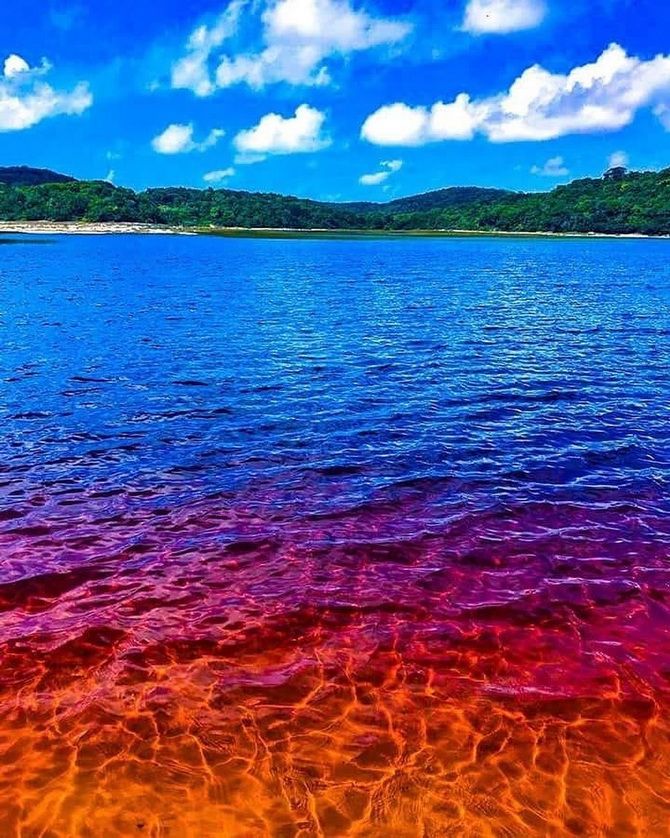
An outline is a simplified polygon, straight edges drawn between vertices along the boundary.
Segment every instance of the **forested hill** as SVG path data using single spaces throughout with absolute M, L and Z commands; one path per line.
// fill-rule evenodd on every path
M 627 172 L 621 169 L 610 170 L 603 178 L 578 180 L 545 193 L 521 193 L 473 187 L 443 189 L 382 204 L 368 203 L 326 203 L 275 194 L 218 189 L 160 188 L 137 193 L 102 181 L 76 181 L 53 172 L 16 167 L 0 169 L 0 220 L 11 221 L 47 220 L 54 221 L 119 221 L 197 227 L 307 228 L 381 230 L 446 230 L 556 232 L 637 233 L 670 235 L 670 168 L 659 172 Z
M 489 188 L 473 187 L 451 187 L 398 199 L 385 203 L 364 202 L 341 204 L 346 208 L 364 212 L 383 212 L 392 214 L 440 209 L 478 202 L 500 199 L 516 193 L 510 191 Z
M 0 184 L 20 186 L 40 185 L 50 183 L 59 183 L 74 182 L 75 178 L 46 169 L 42 169 L 25 166 L 12 166 L 8 167 L 0 167 Z

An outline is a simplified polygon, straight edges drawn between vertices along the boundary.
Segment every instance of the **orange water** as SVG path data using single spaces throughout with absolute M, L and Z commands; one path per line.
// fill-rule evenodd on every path
M 507 603 L 491 601 L 497 582 L 518 571 L 519 532 L 491 544 L 492 522 L 485 516 L 437 541 L 369 546 L 345 557 L 334 548 L 332 568 L 296 545 L 243 541 L 186 563 L 168 549 L 136 578 L 127 553 L 89 567 L 87 578 L 63 571 L 3 588 L 4 617 L 32 630 L 3 643 L 0 733 L 2 836 L 321 836 L 659 836 L 670 834 L 670 749 L 666 692 L 668 647 L 665 606 L 656 588 L 662 569 L 637 575 L 646 588 L 642 600 L 622 585 L 613 589 L 595 574 L 590 584 L 554 586 L 554 612 L 534 593 Z M 526 534 L 522 577 L 527 585 L 543 553 L 541 536 L 529 552 Z M 400 570 L 407 579 L 415 569 L 425 585 L 387 586 L 380 582 Z M 456 549 L 450 572 L 430 571 L 430 564 L 447 549 Z M 216 521 L 216 509 L 199 510 L 188 525 L 195 531 Z M 470 539 L 484 525 L 490 542 L 477 556 Z M 555 511 L 531 511 L 539 533 Z M 467 563 L 457 561 L 464 537 L 470 545 Z M 16 537 L 15 561 L 29 535 Z

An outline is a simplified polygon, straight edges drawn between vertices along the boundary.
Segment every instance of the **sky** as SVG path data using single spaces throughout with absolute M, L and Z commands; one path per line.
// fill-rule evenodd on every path
M 135 189 L 171 185 L 279 192 L 324 200 L 385 200 L 453 185 L 492 186 L 540 192 L 576 178 L 598 176 L 612 164 L 637 169 L 670 167 L 670 4 L 665 0 L 196 0 L 94 0 L 23 0 L 5 4 L 0 21 L 0 165 L 46 166 L 85 179 L 105 179 Z

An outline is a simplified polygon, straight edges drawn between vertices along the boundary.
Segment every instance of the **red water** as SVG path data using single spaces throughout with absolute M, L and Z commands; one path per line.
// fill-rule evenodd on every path
M 669 649 L 666 552 L 658 540 L 641 539 L 642 532 L 665 532 L 651 499 L 625 507 L 608 498 L 586 506 L 564 503 L 481 509 L 452 508 L 437 530 L 429 495 L 419 494 L 320 517 L 277 514 L 271 524 L 252 511 L 254 500 L 210 499 L 168 511 L 146 501 L 90 501 L 78 520 L 46 506 L 18 526 L 6 526 L 1 548 L 17 579 L 0 586 L 2 673 L 1 725 L 3 834 L 27 836 L 379 836 L 665 835 L 670 814 L 668 715 Z M 41 573 L 25 574 L 39 560 Z

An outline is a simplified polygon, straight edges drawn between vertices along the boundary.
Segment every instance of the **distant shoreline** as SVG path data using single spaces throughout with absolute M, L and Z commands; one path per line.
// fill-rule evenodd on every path
M 194 231 L 167 226 L 129 222 L 63 222 L 41 221 L 0 221 L 0 234 L 69 234 L 92 235 L 127 234 L 133 234 L 194 235 Z
M 125 234 L 199 234 L 258 237 L 377 237 L 380 241 L 403 237 L 490 236 L 565 238 L 670 238 L 670 167 L 657 171 L 636 172 L 613 166 L 599 178 L 581 178 L 543 192 L 522 192 L 476 186 L 453 186 L 379 202 L 366 200 L 331 202 L 269 192 L 222 188 L 152 187 L 140 191 L 119 187 L 105 181 L 77 180 L 50 170 L 0 166 L 0 231 L 26 233 Z M 23 220 L 7 221 L 17 214 Z
M 668 235 L 647 235 L 639 233 L 618 233 L 475 230 L 454 229 L 432 230 L 397 230 L 310 228 L 213 227 L 175 227 L 167 225 L 146 224 L 131 222 L 100 222 L 0 221 L 0 234 L 53 235 L 71 234 L 88 235 L 135 234 L 152 235 L 205 235 L 227 237 L 273 238 L 327 237 L 378 238 L 420 238 L 485 237 L 596 239 L 670 239 Z
M 191 228 L 196 234 L 229 237 L 283 238 L 317 236 L 333 237 L 424 238 L 475 237 L 548 238 L 588 239 L 670 239 L 670 235 L 650 235 L 638 233 L 616 233 L 528 231 L 471 230 L 457 229 L 413 229 L 407 230 L 351 228 L 251 228 L 247 227 L 201 228 Z

